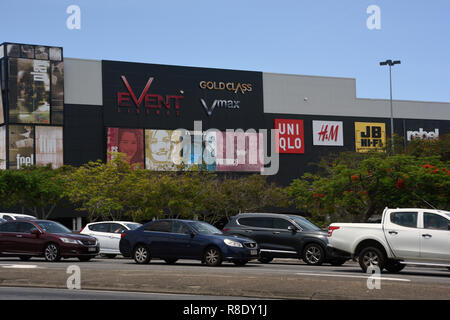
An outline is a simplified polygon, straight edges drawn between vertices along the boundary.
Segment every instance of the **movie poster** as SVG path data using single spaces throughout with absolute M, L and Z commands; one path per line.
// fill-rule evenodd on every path
M 9 125 L 9 169 L 19 169 L 23 166 L 30 166 L 35 164 L 34 153 L 34 131 L 32 126 L 26 125 Z
M 5 122 L 4 113 L 3 100 L 3 96 L 1 88 L 1 79 L 0 82 L 0 125 L 4 123 Z
M 264 162 L 263 136 L 262 134 L 246 132 L 217 132 L 216 139 L 217 148 L 216 151 L 216 170 L 219 171 L 244 172 L 261 172 L 264 167 L 263 160 Z
M 0 169 L 4 170 L 6 167 L 6 126 L 2 126 L 1 128 L 0 126 Z
M 63 164 L 63 127 L 36 126 L 36 165 L 40 166 L 44 166 L 51 163 L 53 168 L 60 168 Z
M 145 163 L 147 169 L 155 171 L 172 171 L 177 170 L 177 163 L 181 165 L 183 154 L 182 137 L 182 133 L 178 131 L 146 129 L 145 132 L 145 138 L 146 144 L 145 148 L 146 156 Z M 184 156 L 188 159 L 191 157 L 185 154 Z
M 51 91 L 51 123 L 58 125 L 63 125 L 64 98 L 64 62 L 51 62 L 51 84 L 52 82 Z
M 117 152 L 124 153 L 127 159 L 131 165 L 139 167 L 144 168 L 144 147 L 143 130 L 141 129 L 108 128 L 107 148 L 108 154 L 107 158 L 109 162 L 112 158 L 111 152 Z
M 41 60 L 19 59 L 10 59 L 9 64 L 10 71 L 9 80 L 9 106 L 10 122 L 15 123 L 41 123 L 50 124 L 50 62 Z

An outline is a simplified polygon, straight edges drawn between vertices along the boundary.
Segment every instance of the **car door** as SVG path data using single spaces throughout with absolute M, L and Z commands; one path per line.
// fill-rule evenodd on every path
M 9 253 L 13 252 L 16 240 L 16 222 L 12 221 L 0 224 L 0 252 L 5 253 Z
M 435 262 L 450 263 L 450 232 L 449 228 L 450 224 L 450 220 L 440 215 L 434 213 L 424 212 L 423 215 L 423 229 L 421 229 L 420 240 L 421 245 L 420 254 L 421 259 L 434 261 Z
M 297 230 L 298 228 L 294 226 L 291 222 L 286 219 L 279 217 L 281 218 L 272 218 L 272 226 L 271 231 L 265 234 L 264 242 L 268 245 L 270 250 L 272 250 L 281 254 L 285 254 L 289 255 L 293 254 L 297 254 L 297 233 L 293 231 L 288 229 L 290 226 L 293 230 Z
M 184 223 L 180 221 L 172 221 L 172 231 L 170 235 L 170 243 L 169 250 L 171 255 L 178 258 L 191 258 L 198 257 L 195 248 L 193 241 L 192 232 L 188 226 Z
M 100 248 L 100 252 L 108 251 L 109 241 L 109 224 L 107 223 L 95 223 L 97 224 L 93 224 L 88 227 L 90 231 L 89 234 L 90 235 L 94 237 L 98 240 Z
M 172 222 L 169 220 L 159 220 L 150 224 L 144 228 L 144 234 L 145 240 L 149 247 L 150 253 L 152 257 L 170 257 L 170 246 L 171 238 Z
M 41 252 L 42 245 L 45 240 L 36 235 L 31 233 L 32 230 L 38 230 L 34 225 L 28 222 L 16 222 L 16 247 L 19 253 L 32 254 L 36 254 Z
M 124 226 L 118 223 L 110 223 L 109 230 L 108 241 L 107 249 L 112 253 L 120 253 L 119 247 L 119 243 L 121 238 L 121 234 L 125 231 L 127 230 Z
M 384 232 L 389 246 L 397 258 L 404 259 L 420 259 L 420 234 L 421 230 L 419 230 L 418 225 L 419 212 L 411 211 L 392 211 L 385 222 Z
M 237 219 L 237 223 L 240 227 L 235 231 L 233 231 L 233 234 L 238 234 L 238 235 L 250 238 L 257 242 L 262 250 L 269 249 L 271 248 L 271 242 L 268 236 L 272 234 L 273 230 L 272 231 L 273 222 L 270 217 L 241 217 Z M 240 232 L 235 232 L 238 230 Z

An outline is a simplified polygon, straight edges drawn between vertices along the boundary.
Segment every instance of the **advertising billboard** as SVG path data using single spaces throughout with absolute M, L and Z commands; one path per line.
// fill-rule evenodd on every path
M 51 164 L 53 168 L 57 168 L 63 165 L 63 127 L 35 126 L 36 134 L 36 165 L 43 166 Z
M 33 126 L 27 125 L 9 125 L 9 169 L 19 169 L 23 166 L 30 166 L 35 164 L 34 153 L 34 130 Z
M 313 145 L 324 146 L 344 146 L 343 131 L 343 121 L 325 121 L 313 120 Z
M 386 127 L 385 123 L 356 122 L 355 123 L 355 142 L 356 152 L 367 152 L 377 150 L 384 147 L 386 142 Z
M 110 152 L 120 152 L 125 154 L 127 159 L 132 166 L 136 166 L 144 168 L 144 141 L 143 130 L 141 129 L 112 128 L 108 128 L 107 137 L 107 148 L 108 154 L 107 158 L 109 162 L 112 156 Z
M 1 126 L 0 129 L 0 169 L 6 169 L 6 164 L 7 160 L 6 155 L 6 126 Z
M 278 129 L 278 135 L 276 138 L 276 149 L 278 153 L 295 154 L 305 154 L 304 141 L 304 125 L 303 120 L 287 119 L 275 119 L 275 129 Z
M 262 91 L 262 73 L 256 72 L 175 66 L 109 61 L 102 61 L 104 123 L 106 127 L 127 127 L 153 129 L 157 128 L 171 130 L 182 128 L 193 130 L 193 122 L 197 120 L 202 121 L 209 128 L 261 128 L 264 124 L 263 100 Z
M 51 124 L 59 125 L 63 124 L 64 98 L 64 61 L 56 62 L 51 61 Z
M 179 161 L 183 155 L 182 135 L 180 131 L 148 129 L 145 132 L 145 165 L 146 169 L 157 171 L 172 171 L 177 170 L 177 161 Z
M 0 81 L 0 125 L 4 123 L 5 122 L 4 109 L 3 100 L 3 96 L 1 88 L 1 78 Z
M 216 171 L 245 172 L 262 172 L 264 165 L 263 134 L 254 132 L 234 131 L 236 132 L 216 132 Z
M 25 59 L 19 58 L 13 58 L 9 60 L 9 110 L 10 122 L 15 123 L 35 123 L 50 124 L 50 61 Z

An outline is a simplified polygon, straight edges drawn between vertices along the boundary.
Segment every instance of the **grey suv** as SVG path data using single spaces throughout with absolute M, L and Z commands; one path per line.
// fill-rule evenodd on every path
M 235 235 L 248 237 L 256 241 L 260 247 L 260 257 L 259 261 L 263 263 L 269 263 L 275 258 L 296 258 L 303 259 L 306 264 L 313 265 L 320 265 L 323 263 L 330 263 L 336 266 L 342 265 L 349 257 L 345 255 L 340 255 L 326 251 L 328 240 L 328 233 L 324 231 L 303 217 L 297 215 L 285 214 L 263 213 L 246 213 L 231 217 L 229 223 L 224 227 L 223 232 L 228 235 Z

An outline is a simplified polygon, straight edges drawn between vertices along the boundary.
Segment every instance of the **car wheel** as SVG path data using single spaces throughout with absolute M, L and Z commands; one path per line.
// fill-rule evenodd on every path
M 330 264 L 333 266 L 342 266 L 346 261 L 346 259 L 338 259 L 330 261 Z
M 87 262 L 91 260 L 93 258 L 91 257 L 78 257 L 78 259 L 82 262 Z
M 385 268 L 388 272 L 393 273 L 397 273 L 404 269 L 406 265 L 398 262 L 399 261 L 392 260 L 388 260 L 386 263 Z
M 31 258 L 31 256 L 21 256 L 19 257 L 21 261 L 29 261 Z
M 164 261 L 168 264 L 175 264 L 178 259 L 164 259 Z
M 44 250 L 44 257 L 46 261 L 51 262 L 56 262 L 60 260 L 61 259 L 60 250 L 57 244 L 53 243 L 51 243 L 47 245 Z
M 380 272 L 384 269 L 386 260 L 385 256 L 380 249 L 379 249 L 375 247 L 367 247 L 361 251 L 358 258 L 361 269 L 362 268 L 363 272 L 367 272 L 367 269 L 371 266 L 375 266 L 379 268 Z
M 147 264 L 151 260 L 150 253 L 147 247 L 143 245 L 140 245 L 136 247 L 133 253 L 133 257 L 136 263 L 141 264 Z
M 302 257 L 303 261 L 309 265 L 314 265 L 318 266 L 322 265 L 322 264 L 324 260 L 324 251 L 322 247 L 318 244 L 312 243 L 306 246 L 303 252 L 303 256 Z
M 206 265 L 211 266 L 217 266 L 221 265 L 222 261 L 222 255 L 220 251 L 217 247 L 210 247 L 206 249 L 203 259 Z
M 264 264 L 270 263 L 273 259 L 272 257 L 261 257 L 257 260 L 260 262 Z
M 237 266 L 242 266 L 246 265 L 249 261 L 250 260 L 234 260 L 233 263 Z

